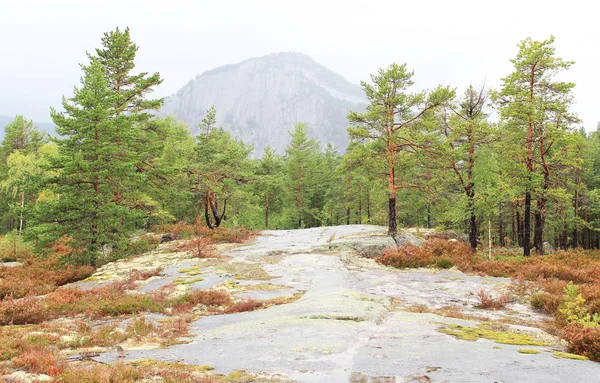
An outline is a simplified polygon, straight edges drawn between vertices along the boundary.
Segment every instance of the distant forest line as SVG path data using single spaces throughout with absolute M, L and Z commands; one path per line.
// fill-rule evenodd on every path
M 556 248 L 598 248 L 600 244 L 600 130 L 587 134 L 572 109 L 574 83 L 558 81 L 557 76 L 575 64 L 555 56 L 554 37 L 539 42 L 528 38 L 519 43 L 511 72 L 506 74 L 497 90 L 467 84 L 414 91 L 413 73 L 406 64 L 392 64 L 377 71 L 361 84 L 369 103 L 364 111 L 351 111 L 348 116 L 350 145 L 342 155 L 332 146 L 309 138 L 307 125 L 300 122 L 290 128 L 290 140 L 283 155 L 267 147 L 261 159 L 250 158 L 253 149 L 216 124 L 217 109 L 210 108 L 200 124 L 200 135 L 192 136 L 187 125 L 171 117 L 158 118 L 148 112 L 159 109 L 164 100 L 151 98 L 152 90 L 163 81 L 158 73 L 139 73 L 134 70 L 138 46 L 131 41 L 129 29 L 104 33 L 100 48 L 88 54 L 89 62 L 82 65 L 82 78 L 73 95 L 63 100 L 63 111 L 50 110 L 59 137 L 51 139 L 37 129 L 34 123 L 18 116 L 7 126 L 0 150 L 0 184 L 3 197 L 0 203 L 0 229 L 6 237 L 22 239 L 42 252 L 59 241 L 68 242 L 73 249 L 67 260 L 74 263 L 97 264 L 108 254 L 127 254 L 131 237 L 156 225 L 183 221 L 212 228 L 222 226 L 255 229 L 286 229 L 359 223 L 389 226 L 389 235 L 396 237 L 399 227 L 423 227 L 466 232 L 473 251 L 490 233 L 496 246 L 521 246 L 525 255 L 544 252 L 545 242 Z M 493 111 L 500 117 L 495 122 L 489 118 Z

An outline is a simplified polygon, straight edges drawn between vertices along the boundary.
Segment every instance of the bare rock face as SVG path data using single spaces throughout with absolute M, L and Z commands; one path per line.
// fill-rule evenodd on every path
M 260 156 L 267 144 L 282 154 L 290 138 L 288 133 L 298 121 L 308 124 L 310 136 L 324 143 L 332 143 L 340 150 L 344 150 L 348 143 L 346 128 L 348 124 L 346 116 L 350 110 L 363 111 L 367 102 L 363 92 L 359 86 L 348 82 L 341 76 L 325 68 L 307 56 L 299 53 L 279 53 L 246 60 L 237 64 L 228 65 L 211 70 L 197 76 L 175 94 L 166 99 L 163 107 L 158 114 L 162 116 L 171 115 L 188 123 L 193 135 L 199 132 L 198 124 L 204 117 L 208 108 L 214 104 L 217 111 L 217 122 L 236 137 L 255 147 L 255 156 Z

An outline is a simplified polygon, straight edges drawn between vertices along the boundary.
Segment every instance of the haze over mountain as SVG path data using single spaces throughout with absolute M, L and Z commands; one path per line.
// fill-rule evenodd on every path
M 260 155 L 268 144 L 279 152 L 284 151 L 290 137 L 288 133 L 298 121 L 308 125 L 310 135 L 324 143 L 331 142 L 342 152 L 348 144 L 346 129 L 348 125 L 346 117 L 350 110 L 363 110 L 367 102 L 363 92 L 360 87 L 347 81 L 341 76 L 317 63 L 311 57 L 298 53 L 276 53 L 217 68 L 198 75 L 175 94 L 167 98 L 158 115 L 171 115 L 188 123 L 193 134 L 198 134 L 198 125 L 212 104 L 217 109 L 217 122 L 246 143 L 255 145 L 255 155 Z

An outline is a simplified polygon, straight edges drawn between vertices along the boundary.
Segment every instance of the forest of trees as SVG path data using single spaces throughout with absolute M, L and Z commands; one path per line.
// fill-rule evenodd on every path
M 571 110 L 573 83 L 559 81 L 556 76 L 574 64 L 555 56 L 553 37 L 545 41 L 522 40 L 512 61 L 513 71 L 504 77 L 498 90 L 467 84 L 414 92 L 413 73 L 406 65 L 393 64 L 372 75 L 370 81 L 361 84 L 370 103 L 363 111 L 349 111 L 350 144 L 345 153 L 308 137 L 308 127 L 300 121 L 289 129 L 290 139 L 284 154 L 267 148 L 260 158 L 252 158 L 253 148 L 236 139 L 216 123 L 217 110 L 209 109 L 195 138 L 186 124 L 171 118 L 155 118 L 150 111 L 159 109 L 163 100 L 151 98 L 152 90 L 162 82 L 158 73 L 136 73 L 134 64 L 138 47 L 131 41 L 129 30 L 115 30 L 103 35 L 100 48 L 89 54 L 89 62 L 82 65 L 83 75 L 72 96 L 63 100 L 63 111 L 50 111 L 59 136 L 52 138 L 37 130 L 33 122 L 18 116 L 7 126 L 0 148 L 0 230 L 30 242 L 40 250 L 62 238 L 74 245 L 73 261 L 94 265 L 102 252 L 124 250 L 132 236 L 157 224 L 177 222 L 201 222 L 208 227 L 239 226 L 255 229 L 284 229 L 362 223 L 388 226 L 390 235 L 395 236 L 399 227 L 423 227 L 467 232 L 473 250 L 490 231 L 495 246 L 522 246 L 525 255 L 544 252 L 545 242 L 557 248 L 599 248 L 600 242 L 600 127 L 588 134 Z

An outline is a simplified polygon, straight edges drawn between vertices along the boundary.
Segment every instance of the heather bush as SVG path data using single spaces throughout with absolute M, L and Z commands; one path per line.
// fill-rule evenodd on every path
M 93 273 L 94 268 L 90 266 L 78 266 L 61 264 L 57 256 L 51 256 L 44 258 L 40 258 L 31 256 L 24 260 L 24 267 L 0 267 L 0 300 L 8 296 L 15 298 L 19 298 L 31 295 L 41 295 L 46 294 L 65 284 L 74 282 L 88 277 Z
M 594 361 L 600 361 L 600 326 L 586 326 L 580 323 L 574 322 L 565 327 L 563 333 L 563 337 L 568 343 L 568 351 L 576 354 L 583 355 Z
M 49 315 L 46 309 L 45 309 L 43 300 L 34 297 L 30 297 L 19 299 L 13 299 L 11 296 L 0 301 L 0 325 L 19 325 L 33 323 L 40 323 L 50 318 Z
M 476 307 L 484 309 L 492 309 L 496 310 L 501 309 L 510 301 L 510 298 L 506 296 L 502 296 L 495 298 L 494 296 L 482 289 L 477 293 L 477 297 L 479 302 Z
M 385 250 L 381 256 L 376 258 L 376 261 L 382 264 L 398 268 L 411 268 L 426 267 L 430 266 L 435 262 L 435 258 L 432 252 L 424 246 L 422 247 L 410 245 L 405 247 Z
M 24 369 L 32 373 L 39 374 L 45 374 L 50 376 L 54 376 L 60 373 L 64 370 L 64 363 L 59 356 L 57 352 L 51 349 L 46 349 L 44 350 L 33 350 L 27 351 L 12 360 L 13 366 Z

